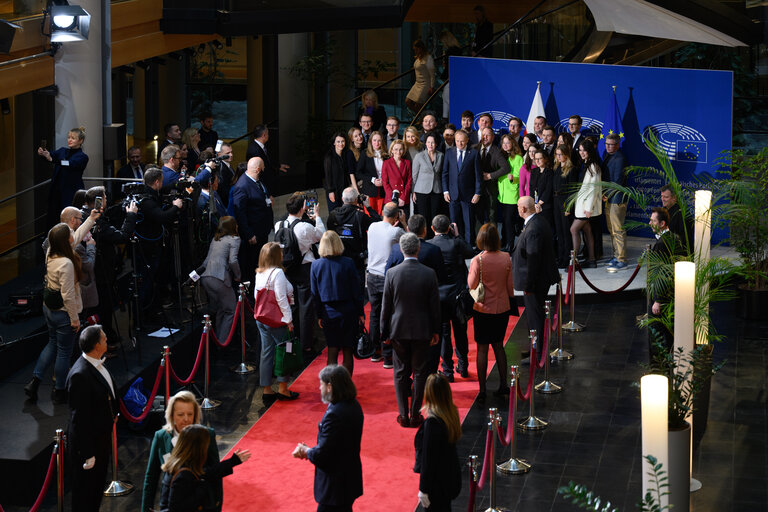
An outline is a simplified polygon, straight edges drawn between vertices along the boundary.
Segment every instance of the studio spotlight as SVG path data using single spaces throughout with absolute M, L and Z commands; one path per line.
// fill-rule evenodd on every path
M 48 10 L 51 20 L 51 42 L 56 43 L 76 41 L 83 41 L 88 40 L 90 20 L 91 16 L 86 10 L 79 6 L 75 5 L 70 5 L 65 1 L 59 1 L 49 4 Z

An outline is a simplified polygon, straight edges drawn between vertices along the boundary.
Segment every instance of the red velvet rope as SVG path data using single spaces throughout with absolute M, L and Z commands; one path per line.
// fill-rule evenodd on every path
M 571 293 L 571 289 L 573 285 L 572 280 L 573 282 L 573 267 L 572 262 L 569 266 L 567 283 L 565 296 L 563 300 L 564 303 L 567 304 L 569 303 Z
M 195 362 L 191 372 L 188 378 L 182 380 L 178 376 L 174 370 L 169 359 L 168 363 L 171 376 L 178 384 L 182 385 L 188 385 L 193 381 L 199 367 L 202 357 L 204 345 L 205 337 L 205 331 L 201 336 L 200 344 Z
M 526 391 L 524 394 L 520 391 L 520 387 L 518 386 L 515 387 L 518 396 L 520 400 L 524 401 L 528 401 L 530 397 L 532 392 L 534 379 L 535 375 L 535 370 L 536 364 L 532 362 L 536 360 L 536 352 L 535 348 L 531 342 L 530 355 L 530 360 L 532 363 L 530 366 L 530 370 L 528 383 Z
M 546 359 L 548 356 L 548 349 L 549 335 L 550 329 L 548 324 L 550 319 L 545 319 L 544 332 L 542 337 L 543 339 L 542 343 L 541 358 L 536 360 L 536 365 L 538 369 L 543 369 L 546 363 Z
M 244 296 L 244 302 L 247 308 L 247 312 L 249 312 L 252 316 L 254 313 L 253 309 L 252 307 L 248 301 L 247 296 Z
M 559 324 L 559 318 L 557 314 L 555 314 L 553 320 L 551 327 L 551 332 L 555 332 L 557 331 L 557 327 Z
M 138 423 L 144 420 L 151 410 L 154 399 L 156 397 L 162 377 L 163 371 L 163 365 L 159 365 L 155 381 L 149 398 L 141 414 L 136 417 L 132 416 L 125 406 L 123 400 L 121 399 L 119 404 L 121 413 L 129 422 Z
M 238 301 L 235 312 L 231 328 L 226 341 L 222 343 L 218 339 L 214 331 L 212 330 L 208 331 L 212 334 L 214 342 L 219 346 L 223 348 L 228 346 L 232 340 L 236 327 L 239 317 L 242 306 L 242 302 Z
M 35 502 L 29 512 L 37 512 L 41 506 L 44 499 L 50 486 L 56 466 L 56 451 L 54 450 L 52 454 L 44 482 L 40 492 Z M 0 507 L 0 512 L 4 512 L 1 506 Z M 58 449 L 63 449 L 63 446 L 59 446 Z
M 515 419 L 512 415 L 514 405 L 514 401 L 516 398 L 516 389 L 511 389 L 510 392 L 509 413 L 506 436 L 503 434 L 503 430 L 501 424 L 497 424 L 498 430 L 498 435 L 501 445 L 507 447 L 514 439 Z M 512 385 L 510 388 L 516 388 L 516 385 Z M 518 381 L 515 378 L 515 383 Z
M 582 270 L 581 265 L 577 263 L 577 268 L 582 277 L 587 285 L 591 288 L 598 293 L 608 294 L 612 294 L 620 292 L 627 288 L 632 282 L 638 274 L 640 269 L 640 263 L 638 263 L 633 273 L 627 282 L 619 288 L 615 290 L 609 291 L 605 291 L 598 288 L 592 283 L 591 283 Z
M 468 512 L 475 512 L 475 502 L 477 490 L 483 488 L 488 475 L 487 474 L 491 463 L 490 458 L 491 447 L 493 432 L 490 430 L 487 431 L 485 450 L 481 475 L 478 481 L 476 483 L 473 478 L 470 481 L 470 491 L 468 507 Z

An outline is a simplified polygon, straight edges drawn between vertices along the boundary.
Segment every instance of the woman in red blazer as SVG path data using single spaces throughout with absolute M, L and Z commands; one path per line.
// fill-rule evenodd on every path
M 394 190 L 400 191 L 398 206 L 405 209 L 408 216 L 408 206 L 410 202 L 412 183 L 412 175 L 411 162 L 403 157 L 405 150 L 405 143 L 401 140 L 395 140 L 390 147 L 390 158 L 384 161 L 382 167 L 382 183 L 385 194 L 384 201 L 391 201 Z

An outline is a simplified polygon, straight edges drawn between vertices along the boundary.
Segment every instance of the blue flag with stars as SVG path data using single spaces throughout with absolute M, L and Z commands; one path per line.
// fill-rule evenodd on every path
M 605 137 L 609 134 L 618 134 L 620 138 L 619 144 L 621 145 L 625 140 L 621 117 L 616 97 L 615 88 L 611 89 L 608 109 L 604 119 L 605 119 L 597 148 L 598 154 L 602 156 L 605 151 Z

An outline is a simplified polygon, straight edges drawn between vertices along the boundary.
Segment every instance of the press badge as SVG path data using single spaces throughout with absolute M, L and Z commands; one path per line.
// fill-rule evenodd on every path
M 69 161 L 67 160 L 61 160 L 60 163 L 63 166 L 69 166 Z

